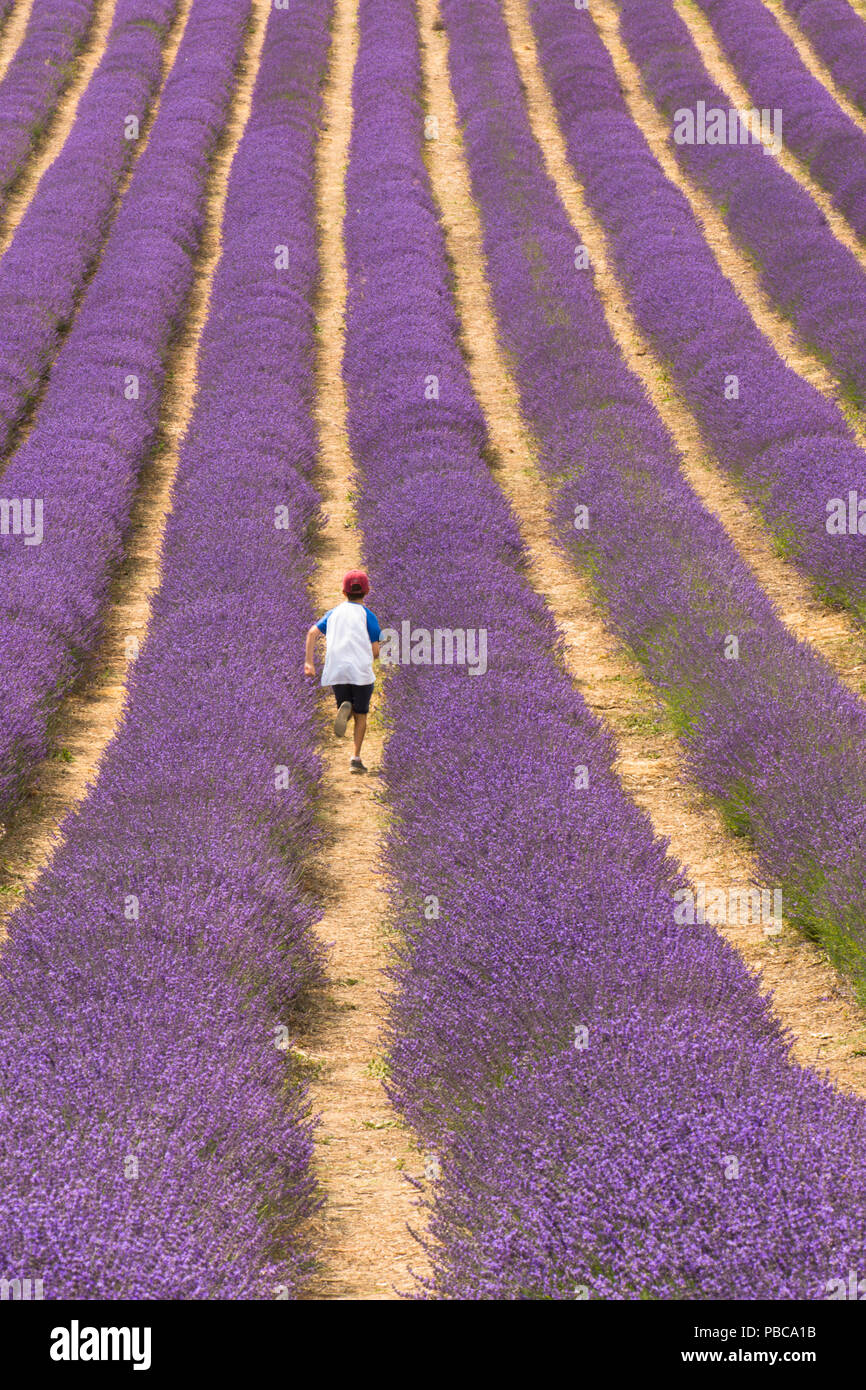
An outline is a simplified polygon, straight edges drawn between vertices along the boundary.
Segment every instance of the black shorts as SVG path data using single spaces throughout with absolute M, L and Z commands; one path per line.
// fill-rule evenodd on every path
M 375 683 L 365 685 L 337 684 L 332 687 L 336 702 L 338 707 L 345 702 L 351 703 L 353 712 L 357 714 L 368 714 L 371 698 Z

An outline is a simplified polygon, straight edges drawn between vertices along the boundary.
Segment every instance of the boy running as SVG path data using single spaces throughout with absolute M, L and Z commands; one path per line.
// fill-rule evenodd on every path
M 332 687 L 338 708 L 333 730 L 338 737 L 344 737 L 350 717 L 354 717 L 354 755 L 350 761 L 350 772 L 366 773 L 360 754 L 367 724 L 367 716 L 374 685 L 373 660 L 379 657 L 380 626 L 375 616 L 362 602 L 371 587 L 364 571 L 349 571 L 342 582 L 345 601 L 330 610 L 307 631 L 304 674 L 315 677 L 314 649 L 318 633 L 326 635 L 326 653 L 321 685 Z

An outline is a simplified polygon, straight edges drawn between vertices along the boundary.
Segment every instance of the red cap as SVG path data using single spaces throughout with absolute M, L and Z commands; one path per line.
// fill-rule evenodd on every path
M 343 592 L 347 597 L 358 598 L 365 597 L 371 588 L 367 574 L 361 570 L 353 570 L 346 574 L 343 581 Z

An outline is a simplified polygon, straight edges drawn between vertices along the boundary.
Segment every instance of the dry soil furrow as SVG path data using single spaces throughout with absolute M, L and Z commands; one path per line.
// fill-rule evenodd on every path
M 500 342 L 486 277 L 481 225 L 472 196 L 449 80 L 447 36 L 437 27 L 438 0 L 420 0 L 427 106 L 438 117 L 440 136 L 428 146 L 434 186 L 454 266 L 459 315 L 474 386 L 486 417 L 497 464 L 494 473 L 514 509 L 528 548 L 530 581 L 547 602 L 565 639 L 570 676 L 592 710 L 612 732 L 618 752 L 615 768 L 624 788 L 648 816 L 656 832 L 669 839 L 671 852 L 684 867 L 691 882 L 726 887 L 760 881 L 756 863 L 748 847 L 727 834 L 716 812 L 685 771 L 679 744 L 659 713 L 657 702 L 634 659 L 600 621 L 588 585 L 564 556 L 550 527 L 550 494 L 535 462 L 532 439 L 521 417 L 517 392 Z M 852 992 L 819 950 L 786 925 L 779 937 L 768 937 L 760 924 L 720 929 L 773 994 L 777 1015 L 792 1032 L 794 1054 L 799 1062 L 827 1070 L 837 1085 L 866 1095 L 866 1032 L 863 1016 L 854 1003 Z
M 0 82 L 4 78 L 9 67 L 22 42 L 33 8 L 34 0 L 17 0 L 0 31 Z
M 0 216 L 0 258 L 5 253 L 35 193 L 42 176 L 61 150 L 73 125 L 81 98 L 103 56 L 118 0 L 96 0 L 93 17 L 83 45 L 73 61 L 74 79 L 62 90 L 57 104 L 47 122 L 45 133 L 37 143 L 25 166 L 10 188 Z
M 746 87 L 740 80 L 732 63 L 727 59 L 709 21 L 693 0 L 673 0 L 674 7 L 689 30 L 702 61 L 713 82 L 724 92 L 731 106 L 740 109 L 750 109 L 754 104 Z M 849 223 L 837 210 L 830 197 L 808 171 L 805 165 L 783 145 L 781 152 L 775 156 L 788 174 L 798 182 L 821 210 L 833 235 L 856 257 L 862 269 L 866 270 L 866 249 Z
M 382 827 L 377 791 L 383 739 L 374 704 L 363 754 L 371 773 L 366 777 L 349 774 L 350 740 L 336 741 L 330 728 L 335 710 L 328 691 L 323 697 L 323 774 L 320 805 L 325 842 L 315 868 L 316 883 L 325 905 L 319 931 L 329 950 L 329 977 L 324 989 L 313 998 L 300 1043 L 312 1073 L 311 1102 L 321 1121 L 317 1135 L 317 1174 L 325 1199 L 314 1233 L 320 1262 L 307 1296 L 319 1300 L 386 1300 L 412 1287 L 410 1268 L 424 1273 L 427 1264 L 409 1230 L 423 1225 L 405 1171 L 420 1177 L 423 1161 L 390 1104 L 381 1083 L 383 997 L 388 952 L 386 895 L 378 865 Z M 339 601 L 343 574 L 360 563 L 361 538 L 354 528 L 351 498 L 353 466 L 346 429 L 346 396 L 342 376 L 345 307 L 347 284 L 342 232 L 345 203 L 345 174 L 352 119 L 352 77 L 358 45 L 356 0 L 337 0 L 318 160 L 318 206 L 321 274 L 317 376 L 320 457 L 316 480 L 322 499 L 324 525 L 312 593 L 320 613 Z
M 146 637 L 151 600 L 159 585 L 161 548 L 181 446 L 193 410 L 199 345 L 208 310 L 211 287 L 221 252 L 221 230 L 230 168 L 248 118 L 269 9 L 268 0 L 253 0 L 253 20 L 248 32 L 225 130 L 214 155 L 206 190 L 204 231 L 186 312 L 169 354 L 161 413 L 159 445 L 144 470 L 133 507 L 124 558 L 114 579 L 101 642 L 51 726 L 55 752 L 36 767 L 23 803 L 7 829 L 0 868 L 0 937 L 12 912 L 50 862 L 62 839 L 62 819 L 84 800 L 120 722 L 126 699 L 126 684 L 138 640 L 139 649 Z
M 530 122 L 563 205 L 590 253 L 595 283 L 613 336 L 630 370 L 635 373 L 676 444 L 683 473 L 705 507 L 715 515 L 777 609 L 781 619 L 799 639 L 810 642 L 852 692 L 863 694 L 866 675 L 866 635 L 846 613 L 829 609 L 813 596 L 809 584 L 797 570 L 778 556 L 765 523 L 713 458 L 692 412 L 673 388 L 649 338 L 640 331 L 612 263 L 606 232 L 590 208 L 571 165 L 550 92 L 540 68 L 525 0 L 502 0 L 519 70 L 526 90 Z M 602 28 L 606 40 L 610 40 L 612 8 L 608 0 L 595 0 L 591 13 Z M 732 283 L 741 295 L 743 277 L 737 274 Z M 624 66 L 617 72 L 624 87 L 627 74 Z

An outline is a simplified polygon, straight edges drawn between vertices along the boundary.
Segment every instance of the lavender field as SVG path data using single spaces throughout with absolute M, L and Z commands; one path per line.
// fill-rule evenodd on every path
M 549 1301 L 700 1305 L 821 1303 L 866 1298 L 866 5 L 844 0 L 16 0 L 0 5 L 0 1302 L 185 1304 L 353 1301 Z M 51 1360 L 151 1360 L 127 1328 L 116 1355 L 78 1322 L 54 1329 Z M 780 1309 L 761 1325 L 809 1322 Z M 810 1360 L 787 1344 L 765 1359 Z

